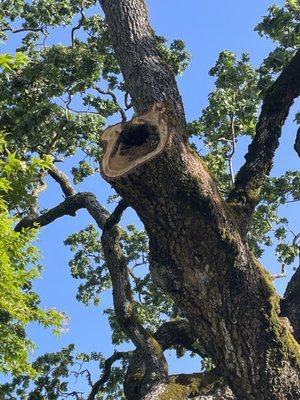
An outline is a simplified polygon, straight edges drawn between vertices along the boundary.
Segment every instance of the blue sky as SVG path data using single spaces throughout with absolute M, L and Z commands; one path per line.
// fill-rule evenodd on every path
M 220 51 L 226 49 L 237 53 L 248 52 L 254 65 L 258 66 L 262 60 L 274 46 L 270 41 L 260 38 L 253 28 L 267 12 L 269 1 L 259 0 L 217 0 L 213 1 L 203 0 L 191 0 L 183 2 L 182 0 L 148 0 L 151 23 L 157 34 L 162 35 L 170 39 L 183 39 L 192 55 L 192 62 L 185 74 L 177 79 L 183 98 L 188 121 L 197 118 L 207 103 L 207 97 L 213 86 L 213 80 L 207 73 L 215 62 Z M 101 351 L 107 357 L 113 352 L 106 318 L 102 313 L 104 307 L 111 303 L 111 296 L 109 292 L 103 294 L 100 306 L 86 308 L 75 300 L 77 282 L 70 277 L 68 265 L 71 254 L 63 244 L 63 240 L 70 234 L 92 223 L 91 219 L 85 211 L 80 211 L 76 218 L 66 217 L 43 229 L 39 235 L 38 244 L 41 248 L 44 270 L 41 278 L 35 284 L 36 290 L 41 294 L 43 306 L 64 310 L 70 317 L 69 332 L 58 338 L 53 338 L 50 332 L 38 327 L 30 327 L 29 332 L 38 344 L 37 354 L 56 350 L 70 343 L 76 343 L 78 351 Z M 292 145 L 296 130 L 292 122 L 293 114 L 291 112 L 289 120 L 285 127 L 281 146 L 276 157 L 277 166 L 274 171 L 277 175 L 286 168 L 296 168 L 299 162 L 292 149 Z M 78 187 L 78 190 L 93 191 L 102 204 L 106 204 L 107 197 L 110 193 L 110 188 L 97 174 Z M 199 369 L 199 359 L 186 359 L 177 361 L 172 355 L 170 366 L 170 372 L 192 371 Z M 43 207 L 51 207 L 62 201 L 62 195 L 56 186 L 50 185 L 47 191 L 41 195 Z M 271 253 L 264 257 L 264 263 L 278 272 L 279 266 Z M 134 212 L 127 211 L 121 224 L 137 222 Z M 237 155 L 237 164 L 241 163 L 247 144 L 243 143 Z M 296 214 L 296 205 L 290 205 L 285 213 L 291 216 Z M 294 216 L 292 220 L 293 229 L 298 232 L 300 227 Z M 66 171 L 72 166 L 73 160 L 69 159 L 64 167 Z M 281 281 L 279 287 L 281 293 L 286 281 Z M 284 2 L 276 0 L 272 2 L 281 6 Z M 8 47 L 1 47 L 0 52 L 5 52 Z M 9 49 L 15 46 L 15 42 L 9 45 Z

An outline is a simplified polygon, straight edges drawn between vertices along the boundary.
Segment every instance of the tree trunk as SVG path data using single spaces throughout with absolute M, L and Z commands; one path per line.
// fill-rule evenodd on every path
M 148 112 L 138 115 L 129 123 L 116 125 L 108 129 L 103 137 L 107 146 L 101 167 L 103 176 L 136 211 L 144 224 L 150 240 L 150 264 L 151 272 L 158 285 L 162 287 L 182 310 L 194 328 L 195 338 L 210 356 L 238 399 L 249 400 L 296 400 L 300 398 L 300 348 L 290 331 L 279 319 L 279 300 L 268 274 L 249 251 L 245 240 L 239 229 L 235 212 L 221 197 L 214 181 L 201 160 L 190 148 L 185 139 L 183 110 L 174 77 L 160 59 L 154 44 L 154 36 L 148 24 L 145 5 L 142 0 L 102 0 L 102 4 L 119 64 L 137 110 L 144 110 L 152 104 Z M 167 100 L 162 103 L 156 100 Z

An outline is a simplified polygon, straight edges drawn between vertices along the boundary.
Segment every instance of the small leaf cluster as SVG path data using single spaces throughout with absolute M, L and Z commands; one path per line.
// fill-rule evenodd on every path
M 183 41 L 178 39 L 171 42 L 169 48 L 167 45 L 167 39 L 161 36 L 156 36 L 157 43 L 157 47 L 160 53 L 165 61 L 171 69 L 175 75 L 182 75 L 186 69 L 189 65 L 191 60 L 191 55 L 187 50 Z
M 69 236 L 64 242 L 65 245 L 69 246 L 71 251 L 76 253 L 69 263 L 71 274 L 74 278 L 84 281 L 84 283 L 79 284 L 78 291 L 76 296 L 77 300 L 88 306 L 91 301 L 95 305 L 99 304 L 101 292 L 111 287 L 110 277 L 104 261 L 101 242 L 100 234 L 93 225 L 89 225 L 88 227 Z
M 274 78 L 292 58 L 296 51 L 300 46 L 300 5 L 299 0 L 286 0 L 284 8 L 276 5 L 269 6 L 268 13 L 263 19 L 255 28 L 260 36 L 265 36 L 273 40 L 278 45 L 268 56 L 263 62 L 259 69 L 260 77 L 259 87 L 264 92 L 271 84 Z

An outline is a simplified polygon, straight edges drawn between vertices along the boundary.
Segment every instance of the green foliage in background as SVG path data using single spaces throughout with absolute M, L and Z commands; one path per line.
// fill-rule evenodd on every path
M 15 377 L 10 384 L 0 386 L 0 397 L 4 399 L 60 399 L 77 394 L 85 397 L 79 386 L 89 379 L 89 365 L 96 363 L 98 372 L 103 369 L 104 361 L 102 354 L 76 354 L 73 344 L 56 353 L 51 353 L 37 358 L 31 366 L 28 361 L 28 353 L 34 346 L 24 332 L 28 323 L 34 321 L 46 326 L 59 327 L 64 317 L 53 310 L 45 311 L 40 308 L 38 295 L 32 290 L 32 280 L 39 275 L 38 254 L 34 244 L 35 230 L 16 233 L 13 229 L 17 219 L 38 210 L 36 193 L 44 186 L 48 168 L 53 164 L 66 171 L 64 161 L 72 159 L 72 166 L 66 173 L 72 177 L 75 187 L 98 170 L 98 161 L 101 154 L 101 133 L 111 117 L 119 119 L 122 110 L 130 116 L 131 111 L 130 98 L 116 62 L 104 20 L 94 0 L 51 0 L 15 1 L 3 0 L 0 6 L 0 39 L 8 41 L 16 34 L 21 43 L 15 55 L 0 54 L 0 128 L 3 132 L 0 149 L 0 261 L 1 265 L 0 296 L 0 372 L 11 372 Z M 235 156 L 239 144 L 254 135 L 258 112 L 263 94 L 299 47 L 300 17 L 299 0 L 288 0 L 283 8 L 271 6 L 267 14 L 255 29 L 259 35 L 272 39 L 277 45 L 258 68 L 253 67 L 248 53 L 237 55 L 228 50 L 221 51 L 209 73 L 216 83 L 206 106 L 197 120 L 190 122 L 188 127 L 195 151 L 201 153 L 225 198 L 232 186 L 236 171 Z M 268 246 L 272 248 L 280 265 L 293 264 L 298 256 L 298 247 L 293 241 L 296 234 L 284 214 L 284 205 L 300 200 L 300 171 L 286 171 L 282 176 L 270 177 L 263 190 L 261 202 L 257 208 L 248 240 L 252 250 L 257 257 L 261 257 Z M 122 232 L 122 247 L 127 258 L 136 312 L 144 326 L 154 332 L 163 321 L 182 317 L 169 298 L 154 285 L 148 269 L 148 241 L 145 231 L 129 224 Z M 86 306 L 99 304 L 103 292 L 112 288 L 101 246 L 100 233 L 93 224 L 65 238 L 65 243 L 74 254 L 69 263 L 71 275 L 78 281 L 77 299 Z M 190 56 L 181 40 L 175 40 L 169 44 L 165 38 L 157 37 L 157 46 L 163 57 L 175 74 L 182 74 L 190 62 Z M 127 361 L 117 363 L 98 399 L 122 398 L 122 384 Z M 112 331 L 112 341 L 116 348 L 128 340 L 117 324 L 112 307 L 105 309 Z M 79 379 L 77 388 L 70 388 L 70 379 L 72 375 Z M 211 360 L 204 360 L 202 368 L 210 370 Z M 74 368 L 80 363 L 82 370 Z M 64 38 L 58 43 L 57 36 Z

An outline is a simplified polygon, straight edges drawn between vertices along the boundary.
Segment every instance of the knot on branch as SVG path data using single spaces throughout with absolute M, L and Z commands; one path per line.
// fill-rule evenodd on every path
M 124 123 L 119 123 L 106 129 L 102 137 L 105 149 L 101 164 L 102 173 L 109 178 L 115 178 L 123 176 L 141 165 L 147 162 L 162 152 L 168 142 L 172 128 L 170 126 L 166 103 L 162 102 L 158 102 L 153 104 L 147 112 L 136 116 L 131 121 Z

